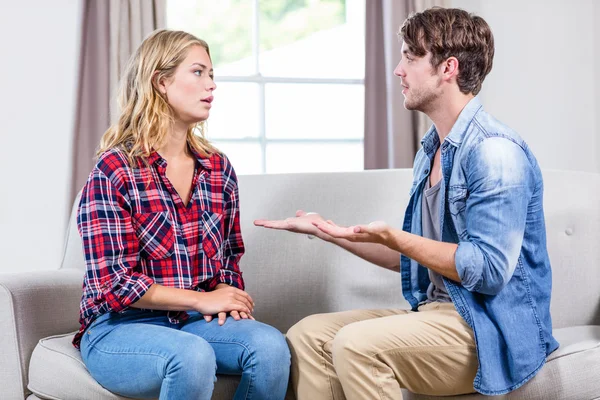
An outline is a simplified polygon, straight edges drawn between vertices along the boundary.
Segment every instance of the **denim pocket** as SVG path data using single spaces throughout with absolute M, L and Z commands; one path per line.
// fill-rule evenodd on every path
M 448 192 L 448 204 L 450 213 L 454 216 L 458 215 L 464 211 L 466 207 L 466 203 L 468 196 L 467 188 L 462 186 L 450 186 Z
M 90 323 L 84 332 L 83 336 L 81 340 L 81 346 L 82 354 L 85 349 L 86 351 L 86 356 L 88 351 L 92 348 L 99 339 L 103 337 L 114 328 L 107 322 L 111 319 L 111 313 L 106 313 L 99 316 Z
M 175 238 L 173 225 L 168 211 L 160 212 L 136 214 L 132 218 L 134 228 L 139 241 L 139 250 L 143 257 L 152 260 L 157 260 L 169 257 L 173 254 Z
M 205 256 L 211 259 L 221 259 L 223 255 L 222 253 L 223 241 L 223 216 L 222 214 L 205 211 L 202 214 L 202 245 Z

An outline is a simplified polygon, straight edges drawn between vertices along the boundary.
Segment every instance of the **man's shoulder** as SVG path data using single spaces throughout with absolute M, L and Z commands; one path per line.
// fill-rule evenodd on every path
M 468 142 L 472 146 L 479 144 L 485 139 L 494 138 L 499 138 L 508 140 L 522 147 L 526 147 L 525 142 L 517 132 L 509 126 L 482 109 L 474 118 L 469 130 L 469 137 L 472 139 Z
M 539 167 L 536 159 L 526 143 L 517 132 L 488 113 L 481 112 L 474 118 L 458 158 L 459 163 L 465 172 L 465 176 L 478 175 L 484 174 L 490 182 L 496 178 L 500 180 L 519 182 L 529 176 L 539 178 Z M 524 172 L 530 171 L 531 175 Z
M 524 156 L 531 161 L 534 157 L 526 142 L 522 138 L 516 131 L 487 112 L 480 110 L 474 117 L 469 126 L 461 144 L 455 162 L 458 161 L 462 164 L 467 163 L 480 156 L 483 151 L 489 156 L 512 153 L 516 151 Z

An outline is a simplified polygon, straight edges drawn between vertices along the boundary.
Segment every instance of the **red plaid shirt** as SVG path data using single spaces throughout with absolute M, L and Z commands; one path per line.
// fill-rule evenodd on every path
M 171 287 L 199 291 L 211 291 L 221 282 L 244 290 L 244 284 L 238 263 L 245 250 L 240 229 L 237 179 L 233 168 L 226 156 L 217 154 L 205 159 L 196 153 L 197 162 L 192 187 L 191 199 L 186 207 L 166 175 L 167 162 L 154 151 L 148 159 L 149 167 L 131 168 L 123 152 L 115 148 L 102 155 L 83 189 L 77 219 L 79 232 L 82 237 L 87 269 L 83 284 L 83 293 L 80 305 L 80 328 L 72 343 L 78 348 L 82 334 L 91 321 L 103 313 L 123 311 L 142 297 L 153 283 Z M 170 311 L 168 315 L 173 323 L 187 319 L 187 314 L 183 311 Z

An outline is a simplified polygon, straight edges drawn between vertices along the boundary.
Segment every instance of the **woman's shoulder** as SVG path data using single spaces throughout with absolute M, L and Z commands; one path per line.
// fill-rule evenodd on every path
M 211 154 L 208 158 L 213 168 L 213 169 L 217 169 L 225 171 L 229 170 L 233 170 L 233 167 L 229 159 L 225 153 L 218 151 L 220 152 L 215 152 Z
M 210 163 L 211 175 L 211 179 L 220 186 L 221 186 L 226 194 L 235 192 L 237 189 L 238 179 L 232 164 L 227 156 L 221 152 L 216 152 L 211 154 L 206 159 L 205 157 L 204 162 L 208 161 Z
M 225 153 L 219 152 L 215 152 L 209 158 L 213 171 L 217 171 L 224 179 L 229 180 L 237 181 L 237 176 L 233 165 L 230 160 Z
M 99 166 L 113 168 L 129 168 L 129 163 L 128 158 L 126 154 L 122 149 L 118 148 L 112 148 L 105 151 L 99 155 L 98 160 L 96 166 Z
M 94 169 L 112 180 L 117 177 L 119 181 L 128 175 L 131 168 L 127 156 L 123 150 L 118 148 L 111 148 L 100 154 Z

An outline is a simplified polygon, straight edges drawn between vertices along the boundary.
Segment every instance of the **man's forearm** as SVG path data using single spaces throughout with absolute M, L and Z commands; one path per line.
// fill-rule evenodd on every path
M 436 272 L 444 276 L 457 282 L 461 281 L 456 269 L 454 257 L 458 244 L 442 242 L 429 239 L 397 229 L 390 228 L 384 244 L 394 251 L 401 253 Z
M 319 236 L 322 240 L 333 243 L 355 255 L 369 262 L 384 268 L 399 272 L 400 270 L 400 253 L 397 251 L 382 244 L 374 243 L 366 243 L 352 242 L 345 239 L 332 238 L 331 236 L 324 234 Z

